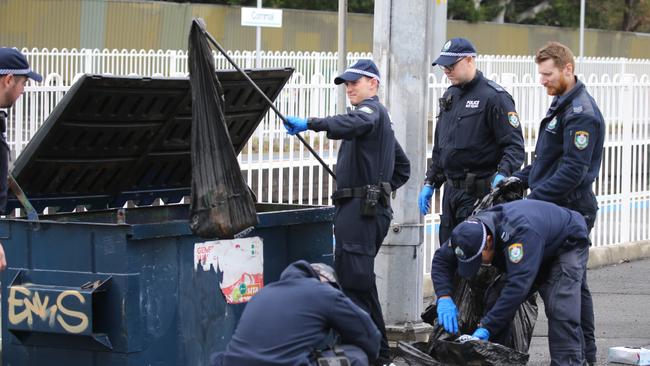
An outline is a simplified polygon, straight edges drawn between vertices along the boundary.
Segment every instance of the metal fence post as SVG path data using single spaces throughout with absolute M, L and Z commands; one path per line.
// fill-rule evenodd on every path
M 84 49 L 83 51 L 85 56 L 84 57 L 84 73 L 86 73 L 90 74 L 94 73 L 93 60 L 93 50 L 91 49 Z
M 630 219 L 633 206 L 631 191 L 631 176 L 635 170 L 633 166 L 632 152 L 634 120 L 634 106 L 633 91 L 635 79 L 634 75 L 628 74 L 623 74 L 621 80 L 621 93 L 620 97 L 621 109 L 621 120 L 617 122 L 622 124 L 622 136 L 621 179 L 621 218 L 620 222 L 621 226 L 621 242 L 626 243 L 630 241 L 631 233 L 631 228 Z

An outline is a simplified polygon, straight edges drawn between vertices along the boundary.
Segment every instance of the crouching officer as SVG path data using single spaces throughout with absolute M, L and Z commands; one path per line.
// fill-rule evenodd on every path
M 369 313 L 382 334 L 382 344 L 378 364 L 390 363 L 390 355 L 381 308 L 379 302 L 374 273 L 374 259 L 387 233 L 392 216 L 392 210 L 389 205 L 389 193 L 399 188 L 408 180 L 410 173 L 410 162 L 395 138 L 390 117 L 386 109 L 379 101 L 377 96 L 380 80 L 379 71 L 371 60 L 361 59 L 334 80 L 335 84 L 345 84 L 347 95 L 353 108 L 347 113 L 323 118 L 308 118 L 288 117 L 285 126 L 292 135 L 308 129 L 314 131 L 325 131 L 329 139 L 342 140 L 338 153 L 336 169 L 337 189 L 332 197 L 336 206 L 334 229 L 336 243 L 335 252 L 335 267 L 342 289 L 356 304 Z
M 431 162 L 426 174 L 425 184 L 418 197 L 419 208 L 422 216 L 428 212 L 432 195 L 442 184 L 446 182 L 442 208 L 439 242 L 444 244 L 455 226 L 471 214 L 476 200 L 484 196 L 501 180 L 520 168 L 525 156 L 523 137 L 519 119 L 512 97 L 498 84 L 485 78 L 476 65 L 476 50 L 469 40 L 462 38 L 455 38 L 448 41 L 433 64 L 441 66 L 452 85 L 447 90 L 439 101 L 439 113 L 435 133 Z
M 544 302 L 548 323 L 548 335 L 551 365 L 583 365 L 585 356 L 581 324 L 581 284 L 585 277 L 589 246 L 588 230 L 584 218 L 577 212 L 546 202 L 534 200 L 521 200 L 495 206 L 479 213 L 460 224 L 453 230 L 450 240 L 437 250 L 432 261 L 431 275 L 438 300 L 439 320 L 448 332 L 458 332 L 456 307 L 452 299 L 452 280 L 455 272 L 466 279 L 475 276 L 482 265 L 493 265 L 506 274 L 506 282 L 497 300 L 478 325 L 472 336 L 486 341 L 504 331 L 504 326 L 509 325 L 518 308 L 532 292 L 538 290 Z
M 321 263 L 310 264 L 302 259 L 289 265 L 283 272 L 279 280 L 265 287 L 249 301 L 242 314 L 234 334 L 224 352 L 213 355 L 211 364 L 220 366 L 317 365 L 318 357 L 346 358 L 352 366 L 365 366 L 378 355 L 381 335 L 369 316 L 340 291 L 334 271 L 331 267 Z M 332 351 L 320 353 L 315 351 L 326 343 L 332 330 L 337 334 L 343 344 L 335 347 L 337 355 Z

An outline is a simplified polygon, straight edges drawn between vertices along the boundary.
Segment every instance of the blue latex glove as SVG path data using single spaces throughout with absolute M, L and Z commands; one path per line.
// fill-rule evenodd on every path
M 288 134 L 295 135 L 300 132 L 307 130 L 307 119 L 291 116 L 286 117 L 287 122 L 284 125 L 287 130 Z
M 438 320 L 443 326 L 445 330 L 449 333 L 454 334 L 458 333 L 458 329 L 457 310 L 456 306 L 453 301 L 450 297 L 445 297 L 438 300 L 437 305 Z
M 435 190 L 434 186 L 429 185 L 425 185 L 419 194 L 418 201 L 419 208 L 422 215 L 426 215 L 428 213 L 432 196 Z
M 476 329 L 472 335 L 472 337 L 478 338 L 480 340 L 484 341 L 488 341 L 490 335 L 489 331 L 485 328 L 480 327 Z
M 491 184 L 492 188 L 495 188 L 499 182 L 506 178 L 504 175 L 497 173 L 493 180 Z

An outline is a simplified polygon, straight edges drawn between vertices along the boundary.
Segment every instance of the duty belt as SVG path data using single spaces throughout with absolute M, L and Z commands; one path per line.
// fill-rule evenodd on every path
M 353 188 L 343 188 L 339 189 L 332 194 L 332 199 L 335 201 L 346 198 L 358 197 L 359 198 L 364 197 L 366 192 L 366 188 L 364 187 L 355 187 Z
M 336 202 L 343 199 L 356 197 L 357 198 L 362 198 L 366 197 L 367 189 L 368 186 L 360 186 L 362 187 L 342 188 L 338 189 L 332 194 L 331 198 Z M 390 184 L 387 182 L 382 182 L 377 186 L 373 186 L 379 188 L 382 194 L 387 201 L 391 191 L 390 188 Z
M 476 174 L 468 173 L 465 179 L 455 179 L 447 178 L 446 182 L 451 186 L 457 189 L 461 189 L 466 191 L 467 193 L 472 194 L 478 193 L 483 194 L 490 192 L 491 185 L 490 178 L 476 178 Z

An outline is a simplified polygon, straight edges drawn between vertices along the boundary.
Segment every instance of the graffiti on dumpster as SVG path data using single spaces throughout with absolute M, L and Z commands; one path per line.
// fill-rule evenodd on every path
M 212 270 L 223 272 L 223 278 L 219 286 L 227 302 L 231 304 L 243 303 L 249 301 L 251 297 L 263 287 L 263 243 L 260 237 L 248 237 L 239 239 L 211 241 L 195 244 L 194 253 L 194 268 L 200 268 L 205 271 Z
M 76 298 L 80 304 L 85 304 L 85 299 L 78 291 L 72 290 L 66 290 L 59 293 L 50 306 L 50 297 L 47 295 L 42 295 L 37 291 L 33 291 L 26 287 L 22 286 L 11 286 L 8 299 L 8 320 L 10 324 L 17 325 L 26 322 L 30 328 L 33 326 L 35 318 L 39 319 L 44 322 L 48 322 L 49 328 L 54 328 L 57 323 L 68 333 L 77 334 L 84 332 L 89 327 L 89 320 L 87 315 L 82 312 L 70 309 L 63 304 L 64 300 L 69 297 Z

